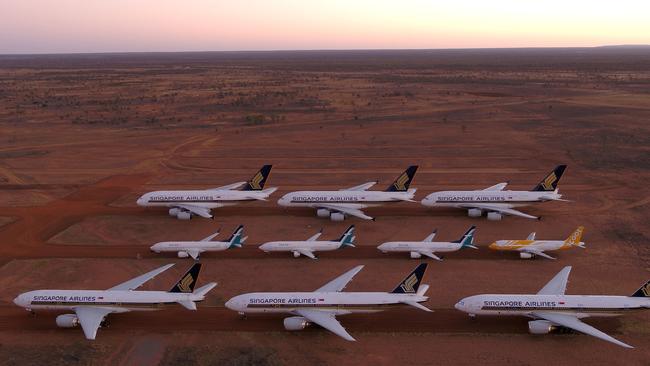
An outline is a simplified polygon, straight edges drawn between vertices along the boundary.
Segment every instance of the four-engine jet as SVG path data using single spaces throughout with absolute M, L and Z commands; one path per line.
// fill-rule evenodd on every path
M 185 190 L 163 191 L 155 191 L 144 194 L 137 201 L 138 206 L 151 207 L 169 207 L 169 216 L 174 216 L 182 220 L 189 220 L 194 215 L 200 216 L 206 218 L 212 218 L 211 209 L 227 206 L 235 205 L 242 201 L 265 200 L 278 189 L 276 187 L 264 189 L 265 184 L 273 165 L 265 165 L 247 182 L 239 182 L 216 188 L 204 190 Z
M 19 295 L 13 300 L 15 304 L 30 311 L 39 310 L 72 310 L 75 314 L 65 314 L 57 316 L 56 321 L 57 326 L 67 328 L 81 326 L 87 339 L 94 340 L 99 327 L 104 324 L 107 315 L 113 313 L 122 313 L 132 311 L 148 311 L 159 310 L 165 305 L 177 303 L 190 310 L 196 310 L 196 302 L 202 301 L 207 293 L 217 285 L 213 282 L 194 290 L 201 267 L 201 263 L 195 263 L 168 292 L 162 291 L 134 291 L 139 287 L 159 274 L 170 268 L 173 264 L 166 265 L 108 289 L 109 290 L 39 290 L 27 292 Z
M 489 246 L 490 249 L 501 251 L 512 251 L 519 252 L 520 258 L 529 259 L 538 256 L 554 260 L 555 258 L 543 252 L 546 251 L 563 250 L 575 247 L 585 248 L 585 243 L 581 241 L 584 230 L 584 226 L 580 226 L 565 240 L 535 240 L 536 232 L 531 233 L 526 240 L 498 240 Z
M 571 295 L 565 295 L 566 287 L 571 267 L 566 266 L 536 294 L 528 295 L 507 294 L 501 295 L 489 294 L 470 296 L 459 301 L 454 307 L 473 316 L 478 315 L 513 315 L 526 316 L 533 319 L 528 323 L 530 334 L 547 334 L 559 327 L 569 328 L 627 348 L 633 347 L 614 338 L 581 321 L 581 319 L 592 316 L 615 316 L 628 311 L 650 308 L 650 280 L 631 296 Z
M 409 252 L 411 258 L 420 258 L 424 256 L 440 261 L 443 259 L 434 254 L 437 252 L 444 253 L 457 251 L 463 248 L 468 248 L 479 249 L 473 245 L 473 240 L 476 227 L 472 225 L 460 239 L 452 242 L 434 242 L 433 240 L 437 231 L 435 230 L 422 241 L 407 241 L 387 242 L 382 244 L 377 247 L 382 253 L 397 252 Z
M 221 251 L 236 248 L 241 248 L 247 237 L 243 237 L 243 225 L 239 225 L 227 241 L 212 241 L 212 239 L 218 235 L 219 231 L 199 241 L 170 241 L 157 243 L 151 246 L 150 250 L 156 253 L 167 252 L 177 252 L 178 258 L 184 258 L 191 257 L 197 261 L 202 252 Z
M 408 189 L 417 169 L 417 166 L 410 166 L 384 191 L 367 191 L 378 182 L 369 182 L 356 186 L 336 191 L 299 191 L 288 193 L 278 200 L 279 206 L 292 207 L 306 207 L 315 208 L 318 217 L 328 217 L 333 221 L 342 221 L 347 216 L 354 216 L 362 219 L 375 220 L 364 213 L 361 209 L 377 206 L 389 202 L 407 201 L 412 202 L 416 189 Z
M 428 264 L 422 263 L 412 272 L 390 293 L 380 292 L 342 292 L 345 287 L 351 280 L 363 267 L 362 265 L 356 267 L 333 280 L 313 292 L 286 292 L 276 293 L 268 292 L 243 294 L 232 298 L 225 305 L 230 309 L 238 312 L 242 315 L 248 313 L 287 313 L 293 316 L 284 319 L 284 327 L 288 330 L 301 330 L 314 323 L 349 341 L 355 340 L 337 320 L 335 316 L 356 313 L 369 313 L 381 311 L 388 307 L 398 305 L 409 305 L 425 311 L 432 311 L 419 303 L 427 301 L 428 297 L 424 295 L 429 286 L 425 284 L 420 285 Z
M 430 207 L 451 207 L 467 209 L 469 217 L 479 217 L 486 211 L 488 220 L 501 220 L 502 215 L 510 215 L 533 219 L 539 219 L 539 217 L 533 216 L 514 209 L 515 207 L 526 206 L 534 203 L 550 201 L 563 201 L 557 187 L 559 181 L 566 168 L 566 165 L 559 165 L 530 191 L 516 191 L 504 190 L 508 183 L 500 183 L 482 190 L 466 191 L 444 191 L 431 193 L 421 201 L 422 205 Z
M 322 230 L 305 241 L 277 241 L 264 243 L 258 248 L 266 252 L 292 252 L 294 257 L 297 258 L 303 255 L 312 259 L 317 259 L 313 252 L 322 251 L 330 251 L 347 247 L 354 247 L 354 242 L 355 238 L 354 231 L 355 229 L 353 224 L 344 233 L 341 237 L 335 240 L 323 241 L 316 240 L 322 235 Z

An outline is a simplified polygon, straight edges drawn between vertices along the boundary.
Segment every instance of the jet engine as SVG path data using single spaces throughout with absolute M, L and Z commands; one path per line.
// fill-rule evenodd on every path
M 169 210 L 169 215 L 172 216 L 177 216 L 180 211 L 181 213 L 181 210 L 177 208 L 172 208 L 170 209 Z
M 79 320 L 75 314 L 64 314 L 56 317 L 56 324 L 58 327 L 65 328 L 72 328 L 80 325 Z
M 183 251 L 179 251 L 177 254 L 178 258 L 188 258 L 189 256 L 189 254 L 188 253 Z
M 529 332 L 532 334 L 547 334 L 554 330 L 556 327 L 551 322 L 544 320 L 536 320 L 532 321 L 529 321 L 528 324 Z
M 191 218 L 191 214 L 190 212 L 186 212 L 182 211 L 177 213 L 177 218 L 181 220 L 190 220 Z
M 502 214 L 497 212 L 488 212 L 487 215 L 487 219 L 493 221 L 500 221 L 502 218 Z
M 301 254 L 297 251 L 293 251 L 292 253 L 294 257 L 295 258 L 299 258 Z
M 524 252 L 520 252 L 519 254 L 521 259 L 530 259 L 534 257 L 535 256 L 531 253 Z
M 417 252 L 412 252 L 414 251 L 410 252 L 410 258 L 414 259 L 418 259 L 421 258 L 421 254 Z
M 468 216 L 471 217 L 481 217 L 482 215 L 482 210 L 478 209 L 471 208 L 473 209 L 468 209 Z
M 345 215 L 341 213 L 331 213 L 330 217 L 332 221 L 344 221 L 345 217 Z
M 296 316 L 294 317 L 289 317 L 284 319 L 283 323 L 286 330 L 294 331 L 298 330 L 302 330 L 306 328 L 306 327 L 310 325 L 309 321 L 303 317 Z
M 326 209 L 317 209 L 316 213 L 318 217 L 322 218 L 326 218 L 330 217 L 330 211 Z

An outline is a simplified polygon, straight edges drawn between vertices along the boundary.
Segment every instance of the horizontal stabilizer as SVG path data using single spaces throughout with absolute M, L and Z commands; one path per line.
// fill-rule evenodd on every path
M 414 301 L 402 301 L 401 303 L 414 307 L 427 312 L 433 312 L 432 310 Z
M 217 283 L 215 282 L 211 282 L 195 290 L 193 294 L 196 295 L 200 296 L 204 296 L 215 287 L 217 286 Z
M 187 309 L 190 310 L 194 311 L 197 310 L 196 303 L 193 301 L 187 300 L 183 300 L 185 301 L 178 301 L 177 303 L 181 305 Z

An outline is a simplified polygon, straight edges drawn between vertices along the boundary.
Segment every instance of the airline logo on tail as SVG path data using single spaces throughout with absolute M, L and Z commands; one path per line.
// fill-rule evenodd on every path
M 415 273 L 412 274 L 412 275 L 405 280 L 403 282 L 400 286 L 400 287 L 404 293 L 415 293 L 415 291 L 414 286 L 418 283 L 418 279 Z
M 192 290 L 191 286 L 194 281 L 194 279 L 191 273 L 187 273 L 178 283 L 177 285 L 180 291 L 183 292 L 192 292 Z
M 650 283 L 649 281 L 646 285 L 641 288 L 642 293 L 647 297 L 650 297 Z
M 584 226 L 580 226 L 564 241 L 568 245 L 577 245 L 579 244 L 584 230 Z
M 555 172 L 553 172 L 547 176 L 542 183 L 542 187 L 547 191 L 552 191 L 556 188 L 554 188 L 554 184 L 557 180 L 557 176 L 556 176 Z
M 404 191 L 408 188 L 406 188 L 406 184 L 409 180 L 409 178 L 406 172 L 404 172 L 393 184 L 394 188 L 399 191 Z
M 264 179 L 264 177 L 261 171 L 260 171 L 248 182 L 251 188 L 252 188 L 255 190 L 261 190 L 262 188 L 260 184 Z

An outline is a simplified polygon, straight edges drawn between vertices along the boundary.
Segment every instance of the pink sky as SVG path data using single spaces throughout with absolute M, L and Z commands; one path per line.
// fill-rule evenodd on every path
M 611 1 L 555 0 L 538 1 L 518 0 L 463 0 L 439 2 L 430 0 L 407 0 L 309 1 L 279 0 L 273 1 L 251 0 L 229 1 L 205 0 L 0 0 L 0 53 L 53 53 L 86 52 L 244 50 L 311 49 L 440 48 L 499 47 L 595 46 L 613 44 L 650 44 L 650 1 L 626 0 Z

